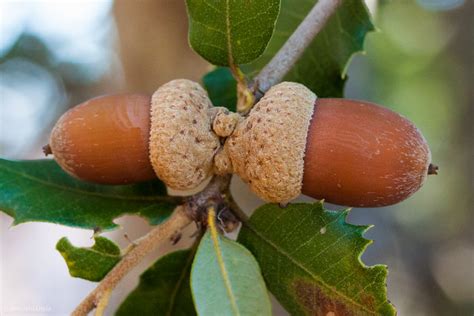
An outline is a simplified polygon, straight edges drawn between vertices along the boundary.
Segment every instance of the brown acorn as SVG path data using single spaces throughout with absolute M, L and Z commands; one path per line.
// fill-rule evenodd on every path
M 427 177 L 431 160 L 430 150 L 423 135 L 410 121 L 389 109 L 367 102 L 344 99 L 318 99 L 308 133 L 304 167 L 304 172 L 302 192 L 307 195 L 341 205 L 374 207 L 395 204 L 407 198 L 419 189 Z
M 366 207 L 374 207 L 395 204 L 407 198 L 421 187 L 428 173 L 435 173 L 436 169 L 431 163 L 431 154 L 425 139 L 417 128 L 409 121 L 393 111 L 371 103 L 344 99 L 317 99 L 315 94 L 301 84 L 285 82 L 271 88 L 253 108 L 247 118 L 239 124 L 231 136 L 227 139 L 223 151 L 216 156 L 216 165 L 219 173 L 234 172 L 240 176 L 258 196 L 267 201 L 285 204 L 302 193 L 315 198 L 342 205 Z
M 152 179 L 156 177 L 148 158 L 150 122 L 150 96 L 135 94 L 122 94 L 107 96 L 97 97 L 72 108 L 63 115 L 56 124 L 51 134 L 49 146 L 45 147 L 45 153 L 54 153 L 54 158 L 62 168 L 70 174 L 85 181 L 104 184 L 124 184 Z
M 172 81 L 160 87 L 151 97 L 138 94 L 124 94 L 98 97 L 76 106 L 65 113 L 56 124 L 50 136 L 50 144 L 44 147 L 45 154 L 54 154 L 54 158 L 63 169 L 74 177 L 91 182 L 105 184 L 125 184 L 149 180 L 158 177 L 170 187 L 179 190 L 192 189 L 208 178 L 212 171 L 213 157 L 220 145 L 219 137 L 211 131 L 211 119 L 215 112 L 205 90 L 198 84 L 188 80 L 181 79 Z

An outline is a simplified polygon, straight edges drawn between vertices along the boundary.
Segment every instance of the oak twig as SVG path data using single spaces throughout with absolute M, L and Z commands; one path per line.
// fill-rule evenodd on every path
M 95 312 L 95 316 L 103 316 L 106 308 L 110 299 L 110 297 L 112 293 L 112 289 L 107 289 L 109 290 L 104 291 L 97 305 L 97 307 Z
M 178 206 L 168 220 L 150 231 L 147 235 L 136 241 L 136 244 L 123 258 L 104 278 L 96 288 L 77 306 L 72 315 L 77 316 L 82 315 L 86 315 L 98 305 L 106 295 L 110 295 L 110 293 L 126 274 L 140 262 L 148 254 L 162 244 L 168 242 L 173 235 L 191 223 L 191 219 L 188 216 L 183 206 Z M 107 298 L 103 302 L 107 303 Z M 106 307 L 101 305 L 101 309 Z
M 315 37 L 322 29 L 331 15 L 335 12 L 337 8 L 342 2 L 342 0 L 319 0 L 315 6 L 311 10 L 294 32 L 271 60 L 260 72 L 254 79 L 259 93 L 265 93 L 272 86 L 280 82 L 301 56 L 305 50 Z

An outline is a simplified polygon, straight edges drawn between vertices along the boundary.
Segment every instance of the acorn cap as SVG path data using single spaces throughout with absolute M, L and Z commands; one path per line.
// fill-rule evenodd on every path
M 269 202 L 286 203 L 301 194 L 304 164 L 304 157 L 309 126 L 313 114 L 316 95 L 302 84 L 287 82 L 283 82 L 271 88 L 265 95 L 253 108 L 247 118 L 239 123 L 233 133 L 226 141 L 223 149 L 216 157 L 216 169 L 222 168 L 221 173 L 232 171 L 239 175 L 259 197 Z
M 210 115 L 212 104 L 206 92 L 199 84 L 189 80 L 180 79 L 169 82 L 162 86 L 153 94 L 151 104 L 150 155 L 150 161 L 157 176 L 171 188 L 178 190 L 186 190 L 194 188 L 211 175 L 214 155 L 220 147 L 219 137 L 211 129 L 212 122 Z

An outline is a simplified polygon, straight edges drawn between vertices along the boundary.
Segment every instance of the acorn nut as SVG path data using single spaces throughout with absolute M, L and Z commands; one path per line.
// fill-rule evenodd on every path
M 343 99 L 318 99 L 309 89 L 298 83 L 285 82 L 272 87 L 254 107 L 245 121 L 239 124 L 234 132 L 226 141 L 223 153 L 219 159 L 228 163 L 224 166 L 239 175 L 257 195 L 269 202 L 285 203 L 295 198 L 302 193 L 315 198 L 342 205 L 366 207 L 374 207 L 394 204 L 404 200 L 420 188 L 430 170 L 431 154 L 425 139 L 417 128 L 409 121 L 400 115 L 388 109 L 366 102 Z
M 211 129 L 211 117 L 214 110 L 205 90 L 198 84 L 188 80 L 180 79 L 169 82 L 158 89 L 151 98 L 143 95 L 125 94 L 94 98 L 67 111 L 58 121 L 52 131 L 49 145 L 45 146 L 45 153 L 52 153 L 60 166 L 68 173 L 82 180 L 104 184 L 124 184 L 148 180 L 158 177 L 173 189 L 185 190 L 194 188 L 211 175 L 213 168 L 213 158 L 220 146 L 220 139 Z
M 120 94 L 122 95 L 104 96 L 95 98 L 74 107 L 62 115 L 52 130 L 49 145 L 44 147 L 45 153 L 53 153 L 56 161 L 68 173 L 83 180 L 103 184 L 125 184 L 152 179 L 156 177 L 148 158 L 150 122 L 150 97 L 138 94 Z

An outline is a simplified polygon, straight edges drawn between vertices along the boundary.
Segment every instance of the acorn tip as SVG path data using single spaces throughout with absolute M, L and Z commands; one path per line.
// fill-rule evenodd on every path
M 42 147 L 43 152 L 45 155 L 46 156 L 50 155 L 51 153 L 52 155 L 52 150 L 49 144 L 46 145 Z
M 437 175 L 438 173 L 439 167 L 436 165 L 430 163 L 430 164 L 428 168 L 428 175 Z

